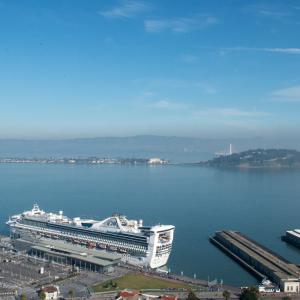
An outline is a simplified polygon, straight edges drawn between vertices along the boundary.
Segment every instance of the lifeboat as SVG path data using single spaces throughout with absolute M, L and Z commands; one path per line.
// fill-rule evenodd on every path
M 123 248 L 118 248 L 118 252 L 123 253 L 127 253 L 127 250 Z
M 109 249 L 112 251 L 117 251 L 119 249 L 117 247 L 113 246 L 109 246 Z
M 106 249 L 106 245 L 102 243 L 99 243 L 98 242 L 97 247 L 102 249 Z

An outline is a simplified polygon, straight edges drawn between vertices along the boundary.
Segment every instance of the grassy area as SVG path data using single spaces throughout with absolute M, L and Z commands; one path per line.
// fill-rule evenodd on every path
M 121 290 L 126 288 L 129 289 L 139 290 L 146 289 L 156 289 L 179 288 L 183 288 L 188 289 L 191 287 L 188 285 L 183 283 L 179 283 L 172 281 L 153 277 L 147 276 L 140 274 L 128 274 L 114 280 L 94 285 L 91 289 L 95 292 L 100 292 L 116 290 Z

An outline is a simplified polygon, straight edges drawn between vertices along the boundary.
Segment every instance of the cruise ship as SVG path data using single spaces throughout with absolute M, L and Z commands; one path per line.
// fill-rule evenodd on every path
M 36 240 L 37 244 L 40 239 L 44 241 L 48 239 L 53 240 L 58 239 L 76 245 L 86 246 L 88 248 L 93 248 L 100 251 L 104 251 L 115 252 L 121 254 L 123 262 L 134 265 L 152 268 L 158 268 L 166 265 L 172 248 L 175 227 L 172 225 L 166 225 L 144 226 L 142 220 L 129 220 L 124 216 L 119 214 L 115 214 L 101 221 L 82 219 L 78 217 L 70 218 L 64 215 L 62 211 L 58 213 L 44 212 L 36 203 L 31 210 L 10 217 L 7 224 L 10 228 L 11 236 L 14 239 Z

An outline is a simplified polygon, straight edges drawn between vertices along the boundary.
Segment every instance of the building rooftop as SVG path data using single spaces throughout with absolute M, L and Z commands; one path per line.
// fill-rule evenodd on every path
M 47 286 L 43 288 L 42 287 L 42 291 L 46 293 L 53 293 L 58 292 L 58 289 L 54 286 Z
M 98 255 L 99 256 L 88 255 L 90 254 L 83 255 L 79 252 L 75 252 L 69 249 L 67 251 L 65 248 L 57 247 L 51 247 L 51 248 L 40 245 L 34 245 L 33 244 L 32 249 L 38 250 L 46 253 L 58 256 L 68 257 L 76 259 L 82 261 L 90 263 L 104 267 L 112 265 L 115 261 L 115 263 L 119 261 L 119 259 L 115 259 L 114 261 L 103 258 Z

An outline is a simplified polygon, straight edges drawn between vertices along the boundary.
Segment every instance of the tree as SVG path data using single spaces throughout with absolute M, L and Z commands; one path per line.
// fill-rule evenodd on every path
M 223 297 L 226 299 L 224 300 L 228 300 L 230 298 L 231 294 L 228 290 L 224 290 L 223 293 Z
M 190 290 L 187 297 L 187 300 L 198 300 L 199 299 L 192 290 Z
M 27 298 L 25 294 L 21 294 L 20 299 L 21 300 L 27 300 Z
M 259 296 L 259 292 L 257 288 L 255 287 L 249 287 L 251 288 L 247 288 L 243 289 L 242 293 L 240 295 L 239 299 L 242 300 L 258 300 Z
M 41 300 L 45 300 L 46 299 L 46 295 L 44 291 L 42 291 L 39 293 L 39 297 Z
M 73 298 L 74 294 L 74 292 L 71 288 L 71 291 L 70 289 L 68 293 L 69 297 Z

